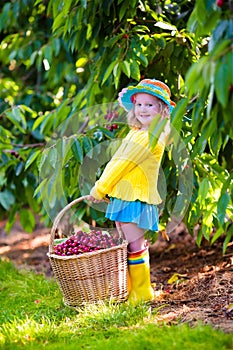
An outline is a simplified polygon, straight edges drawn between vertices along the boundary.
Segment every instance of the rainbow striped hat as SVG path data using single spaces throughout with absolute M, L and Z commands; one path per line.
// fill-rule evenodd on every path
M 119 93 L 118 100 L 120 105 L 127 111 L 131 110 L 133 108 L 134 104 L 134 95 L 138 93 L 147 93 L 152 95 L 160 99 L 166 103 L 169 107 L 171 113 L 174 108 L 176 104 L 170 99 L 171 93 L 169 87 L 164 83 L 158 80 L 152 79 L 144 79 L 136 86 L 130 86 L 126 88 L 122 89 L 123 90 Z

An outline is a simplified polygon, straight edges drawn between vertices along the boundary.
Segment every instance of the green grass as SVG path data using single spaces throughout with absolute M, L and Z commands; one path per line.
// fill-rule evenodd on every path
M 109 303 L 102 303 L 98 305 L 88 305 L 82 309 L 76 310 L 64 306 L 61 293 L 53 279 L 49 280 L 42 275 L 38 275 L 30 272 L 16 270 L 10 262 L 0 261 L 0 349 L 38 349 L 55 350 L 66 349 L 75 350 L 82 349 L 101 350 L 105 349 L 118 350 L 166 349 L 173 350 L 218 350 L 233 349 L 233 335 L 224 333 L 207 326 L 200 325 L 192 329 L 187 325 L 175 325 L 171 326 L 160 324 L 156 321 L 156 316 L 159 310 L 151 311 L 148 305 L 144 304 L 133 307 L 124 303 L 117 305 Z

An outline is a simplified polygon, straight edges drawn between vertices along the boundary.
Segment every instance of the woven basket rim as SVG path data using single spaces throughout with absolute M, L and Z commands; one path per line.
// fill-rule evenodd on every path
M 55 232 L 57 228 L 59 222 L 62 217 L 66 211 L 72 207 L 72 206 L 77 204 L 85 200 L 88 200 L 90 196 L 89 195 L 85 195 L 87 196 L 84 196 L 77 198 L 65 206 L 58 214 L 55 219 L 52 227 L 50 232 L 49 249 L 49 253 L 52 254 L 54 253 L 53 247 L 54 245 L 55 236 Z M 125 241 L 125 239 L 121 232 L 119 232 L 121 238 Z M 81 255 L 85 254 L 87 253 L 84 253 Z
M 106 248 L 97 250 L 92 252 L 88 252 L 76 255 L 72 255 L 64 256 L 58 255 L 53 252 L 48 252 L 46 256 L 62 260 L 67 260 L 78 259 L 92 256 L 106 253 L 107 252 L 117 250 L 128 246 L 128 241 L 126 240 L 122 240 L 124 241 L 120 244 L 113 247 Z

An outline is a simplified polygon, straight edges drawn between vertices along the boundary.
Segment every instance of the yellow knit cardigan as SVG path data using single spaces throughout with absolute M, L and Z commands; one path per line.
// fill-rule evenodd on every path
M 149 138 L 148 131 L 134 129 L 129 132 L 112 158 L 107 164 L 99 180 L 95 184 L 90 193 L 95 199 L 103 199 L 106 195 L 120 199 L 130 201 L 140 200 L 149 204 L 159 204 L 161 200 L 157 187 L 159 169 L 165 146 L 165 143 L 160 139 L 152 153 L 149 147 Z

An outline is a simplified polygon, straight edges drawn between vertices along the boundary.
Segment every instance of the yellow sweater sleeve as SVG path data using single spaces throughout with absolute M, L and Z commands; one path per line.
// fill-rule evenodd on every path
M 147 158 L 151 153 L 151 152 L 148 146 L 148 134 L 140 133 L 135 135 L 130 132 L 127 137 L 123 140 L 122 144 L 112 158 L 105 168 L 99 180 L 95 184 L 90 193 L 94 197 L 97 199 L 101 199 L 105 197 L 105 195 L 111 193 L 113 188 L 122 177 L 124 175 L 129 172 L 135 167 L 139 166 L 141 162 Z

